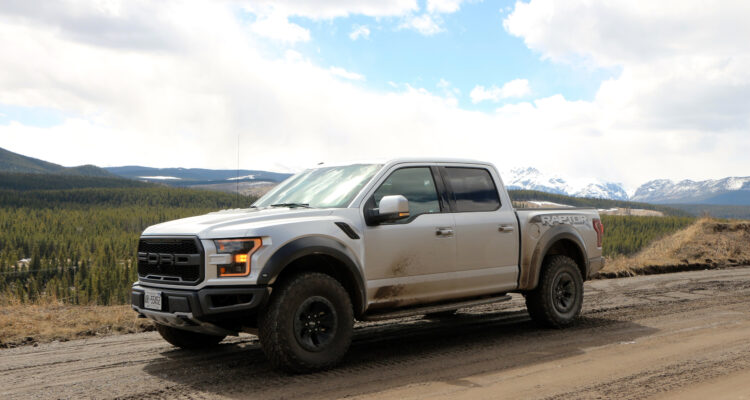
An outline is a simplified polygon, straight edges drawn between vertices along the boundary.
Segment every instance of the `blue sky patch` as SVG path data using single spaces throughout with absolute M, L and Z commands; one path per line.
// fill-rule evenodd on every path
M 372 89 L 388 91 L 393 90 L 392 83 L 407 84 L 439 94 L 445 93 L 444 81 L 459 91 L 455 95 L 461 108 L 490 111 L 504 104 L 525 101 L 561 94 L 568 100 L 592 100 L 602 81 L 618 75 L 618 70 L 593 69 L 579 65 L 557 63 L 542 59 L 540 55 L 528 49 L 521 38 L 515 37 L 506 32 L 502 23 L 508 12 L 512 11 L 513 1 L 489 1 L 476 3 L 464 3 L 458 12 L 434 15 L 441 23 L 442 31 L 431 35 L 424 35 L 416 31 L 400 27 L 404 21 L 402 17 L 378 18 L 359 16 L 316 21 L 300 17 L 290 18 L 291 22 L 310 30 L 310 42 L 296 44 L 293 48 L 323 67 L 338 67 L 364 76 L 365 80 L 360 84 Z M 526 96 L 501 99 L 497 102 L 485 101 L 474 104 L 469 95 L 478 84 L 486 88 L 499 87 L 515 79 L 529 80 L 530 93 Z M 349 35 L 358 27 L 367 27 L 369 35 L 352 40 Z
M 28 107 L 0 104 L 0 125 L 9 125 L 13 120 L 24 125 L 43 128 L 47 128 L 59 125 L 64 121 L 65 117 L 64 113 L 58 110 L 41 107 Z

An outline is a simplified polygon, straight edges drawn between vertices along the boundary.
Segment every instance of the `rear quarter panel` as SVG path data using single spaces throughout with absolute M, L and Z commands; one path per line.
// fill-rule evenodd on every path
M 583 278 L 587 279 L 591 274 L 590 261 L 597 265 L 601 261 L 602 248 L 597 246 L 597 234 L 593 227 L 593 219 L 599 218 L 598 212 L 594 209 L 576 208 L 563 208 L 559 209 L 527 209 L 517 210 L 521 235 L 519 290 L 531 290 L 536 287 L 543 260 L 549 248 L 559 240 L 566 240 L 574 243 L 579 247 L 582 254 L 580 262 L 584 264 L 585 271 Z

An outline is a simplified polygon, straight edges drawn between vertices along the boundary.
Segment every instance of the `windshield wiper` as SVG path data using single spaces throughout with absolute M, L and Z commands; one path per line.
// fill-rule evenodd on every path
M 279 203 L 277 204 L 272 204 L 271 207 L 284 207 L 295 208 L 299 207 L 306 208 L 311 208 L 308 203 Z

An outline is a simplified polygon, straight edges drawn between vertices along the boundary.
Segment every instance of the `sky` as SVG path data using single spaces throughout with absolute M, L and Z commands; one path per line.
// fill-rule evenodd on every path
M 750 175 L 750 2 L 681 0 L 532 0 L 528 1 L 432 0 L 283 0 L 213 1 L 67 0 L 41 2 L 6 0 L 0 2 L 0 148 L 64 165 L 236 168 L 293 172 L 319 164 L 399 157 L 456 157 L 492 161 L 502 170 L 529 166 L 573 180 L 586 179 L 622 183 L 631 191 L 644 182 L 660 178 L 697 180 Z

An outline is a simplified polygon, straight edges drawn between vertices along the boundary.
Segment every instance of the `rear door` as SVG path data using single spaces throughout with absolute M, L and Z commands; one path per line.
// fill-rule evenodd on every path
M 458 281 L 464 286 L 464 290 L 475 294 L 499 292 L 513 289 L 517 287 L 518 272 L 519 230 L 518 222 L 511 204 L 502 204 L 500 193 L 496 184 L 499 180 L 494 169 L 486 166 L 445 166 L 440 168 L 441 174 L 448 192 L 450 207 L 455 219 L 456 253 L 456 270 L 464 277 Z

